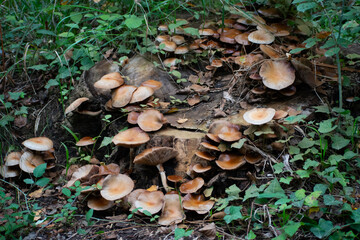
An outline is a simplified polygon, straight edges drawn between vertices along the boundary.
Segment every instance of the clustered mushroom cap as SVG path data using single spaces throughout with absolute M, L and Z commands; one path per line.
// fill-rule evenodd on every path
M 184 209 L 196 211 L 199 214 L 205 214 L 210 211 L 213 206 L 215 203 L 215 201 L 209 200 L 205 201 L 205 199 L 203 195 L 201 194 L 188 194 L 184 196 L 183 201 L 183 205 Z
M 86 97 L 82 97 L 77 99 L 69 105 L 65 110 L 65 115 L 73 111 L 79 107 L 82 103 L 87 101 L 90 99 Z
M 261 29 L 253 32 L 248 35 L 248 40 L 251 42 L 259 44 L 271 44 L 275 39 L 274 35 L 273 35 L 268 31 Z
M 33 173 L 35 168 L 40 165 L 44 163 L 45 163 L 41 156 L 38 154 L 33 154 L 32 152 L 26 151 L 22 154 L 22 155 L 19 162 L 19 166 L 22 171 L 29 173 Z
M 99 167 L 95 165 L 89 164 L 88 164 L 79 168 L 73 173 L 71 178 L 66 185 L 66 187 L 69 187 L 73 185 L 76 181 L 89 176 L 93 175 L 94 173 L 98 173 L 98 171 Z
M 139 164 L 155 166 L 159 164 L 161 164 L 177 156 L 178 152 L 173 148 L 167 147 L 155 147 L 147 149 L 146 149 L 138 155 L 135 157 L 134 162 L 135 164 Z
M 192 167 L 192 170 L 197 173 L 203 173 L 209 171 L 211 168 L 211 166 L 203 166 L 199 163 L 198 163 L 196 164 Z
M 4 165 L 0 167 L 0 175 L 4 178 L 10 178 L 14 177 L 19 176 L 19 172 L 18 168 L 12 167 L 14 166 L 8 166 Z
M 141 85 L 142 86 L 150 87 L 151 88 L 155 91 L 161 88 L 163 84 L 162 83 L 162 82 L 150 79 L 149 80 L 142 82 Z
M 136 208 L 140 208 L 139 211 L 142 212 L 145 210 L 149 211 L 152 215 L 158 212 L 162 209 L 163 204 L 164 194 L 160 191 L 145 191 L 141 193 L 140 194 L 134 204 Z
M 249 123 L 255 125 L 261 125 L 266 123 L 272 120 L 275 114 L 275 109 L 271 108 L 255 108 L 245 112 L 243 116 L 244 120 Z
M 168 225 L 180 223 L 181 221 L 185 219 L 185 214 L 183 213 L 182 206 L 181 208 L 182 204 L 181 196 L 179 196 L 177 192 L 168 192 L 164 197 L 164 204 L 162 209 L 162 213 L 160 217 L 158 222 L 160 225 L 164 225 L 166 226 Z
M 219 158 L 216 162 L 216 163 L 221 169 L 226 170 L 233 170 L 238 168 L 244 165 L 247 162 L 244 160 L 244 156 L 236 154 L 237 153 L 222 153 L 219 157 Z
M 36 138 L 31 138 L 24 141 L 22 144 L 26 147 L 32 150 L 39 151 L 47 151 L 53 148 L 53 141 L 46 137 L 34 137 Z
M 95 210 L 96 211 L 101 211 L 106 210 L 110 208 L 115 205 L 114 201 L 111 201 L 104 198 L 100 196 L 94 196 L 90 197 L 87 203 L 88 207 Z
M 137 88 L 135 86 L 129 85 L 124 85 L 114 90 L 112 94 L 111 105 L 112 107 L 119 108 L 123 107 L 130 103 L 130 101 L 132 98 L 134 92 Z
M 103 76 L 102 76 L 100 80 L 94 83 L 94 87 L 101 89 L 113 89 L 118 87 L 125 83 L 124 82 L 124 81 L 120 74 L 121 73 L 115 72 L 107 74 Z
M 14 166 L 19 165 L 19 162 L 22 154 L 20 153 L 22 152 L 12 152 L 8 154 L 5 160 L 5 166 Z
M 195 155 L 198 157 L 205 160 L 210 161 L 214 160 L 215 158 L 216 157 L 212 155 L 208 152 L 197 151 L 196 150 Z
M 91 145 L 95 143 L 95 140 L 91 137 L 84 137 L 80 139 L 76 144 L 76 146 L 86 146 Z
M 204 184 L 204 182 L 203 178 L 199 177 L 198 177 L 194 179 L 185 183 L 181 184 L 180 188 L 180 192 L 183 193 L 193 193 L 200 189 Z
M 147 133 L 142 130 L 138 127 L 134 127 L 118 133 L 118 134 L 113 137 L 112 142 L 116 145 L 130 148 L 138 146 L 147 142 L 151 139 L 150 138 Z
M 295 79 L 295 71 L 294 69 L 289 62 L 283 61 L 276 61 L 268 60 L 263 63 L 260 69 L 259 75 L 263 78 L 263 84 L 270 89 L 279 90 L 283 89 L 289 86 L 294 83 Z
M 158 110 L 154 109 L 150 109 L 144 111 L 139 115 L 137 119 L 137 123 L 142 130 L 146 132 L 156 131 L 160 129 L 166 121 L 166 118 L 164 118 L 163 114 L 161 114 Z
M 154 89 L 150 87 L 144 86 L 140 86 L 133 92 L 132 97 L 130 101 L 130 103 L 135 103 L 143 101 L 153 95 L 154 91 Z
M 134 187 L 134 183 L 132 179 L 128 176 L 124 174 L 119 174 L 115 175 L 109 175 L 105 178 L 102 189 L 100 192 L 101 196 L 106 199 L 111 201 L 112 200 L 116 200 L 124 197 L 130 193 L 133 189 Z

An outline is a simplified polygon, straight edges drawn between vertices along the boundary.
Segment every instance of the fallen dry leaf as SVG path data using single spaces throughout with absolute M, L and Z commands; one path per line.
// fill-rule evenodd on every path
M 287 111 L 289 116 L 296 116 L 302 113 L 302 110 L 300 110 L 298 111 L 293 108 L 290 107 L 289 106 Z
M 21 128 L 25 126 L 26 126 L 27 122 L 27 118 L 23 116 L 16 116 L 14 120 L 14 125 L 19 128 Z
M 194 96 L 187 99 L 188 104 L 191 106 L 193 106 L 197 104 L 201 101 L 199 96 L 198 95 L 194 95 Z
M 176 121 L 180 124 L 187 122 L 189 120 L 186 118 L 180 118 Z
M 41 188 L 35 191 L 30 193 L 29 196 L 29 197 L 34 198 L 38 198 L 42 197 L 43 191 L 44 188 Z
M 199 228 L 199 232 L 200 232 L 208 239 L 215 239 L 217 235 L 216 234 L 216 227 L 215 223 L 211 223 L 206 225 L 200 229 Z
M 209 89 L 210 91 L 209 87 L 204 87 L 197 84 L 194 84 L 190 86 L 190 90 L 191 89 L 201 95 L 203 95 L 207 93 L 208 93 Z
M 156 185 L 152 185 L 151 187 L 147 189 L 147 191 L 151 191 L 152 192 L 153 191 L 157 191 L 158 190 L 158 186 Z

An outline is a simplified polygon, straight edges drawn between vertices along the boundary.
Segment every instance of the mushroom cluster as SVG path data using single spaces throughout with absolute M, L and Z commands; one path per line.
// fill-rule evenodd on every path
M 55 165 L 55 160 L 53 144 L 52 140 L 46 137 L 36 137 L 25 140 L 22 144 L 26 147 L 22 152 L 12 152 L 7 155 L 5 159 L 4 165 L 0 169 L 0 174 L 5 178 L 10 178 L 14 177 L 19 176 L 21 170 L 28 173 L 33 173 L 36 167 L 42 164 L 47 163 L 46 169 L 52 169 Z

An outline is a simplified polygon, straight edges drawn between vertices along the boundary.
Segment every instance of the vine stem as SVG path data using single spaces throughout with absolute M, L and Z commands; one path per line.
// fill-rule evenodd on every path
M 27 194 L 26 194 L 20 189 L 15 185 L 11 183 L 0 178 L 0 182 L 1 181 L 13 187 L 24 195 L 26 207 L 28 212 L 29 212 L 29 214 L 33 215 L 33 214 L 30 210 L 28 203 L 27 196 Z

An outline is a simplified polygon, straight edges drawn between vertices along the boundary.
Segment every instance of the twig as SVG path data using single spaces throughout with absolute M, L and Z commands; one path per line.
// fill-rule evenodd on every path
M 30 210 L 28 203 L 27 196 L 24 192 L 15 185 L 0 178 L 0 182 L 1 181 L 12 186 L 13 187 L 24 195 L 26 207 L 28 212 L 29 212 L 30 215 L 34 215 L 33 214 Z
M 251 208 L 250 216 L 248 225 L 247 230 L 247 236 L 248 236 L 250 229 L 251 222 L 253 210 L 254 205 L 254 201 L 252 201 Z
M 254 145 L 250 145 L 245 143 L 244 146 L 244 147 L 249 149 L 258 153 L 264 157 L 269 159 L 270 160 L 274 163 L 278 163 L 278 161 L 274 158 L 268 154 L 264 152 L 260 149 Z

